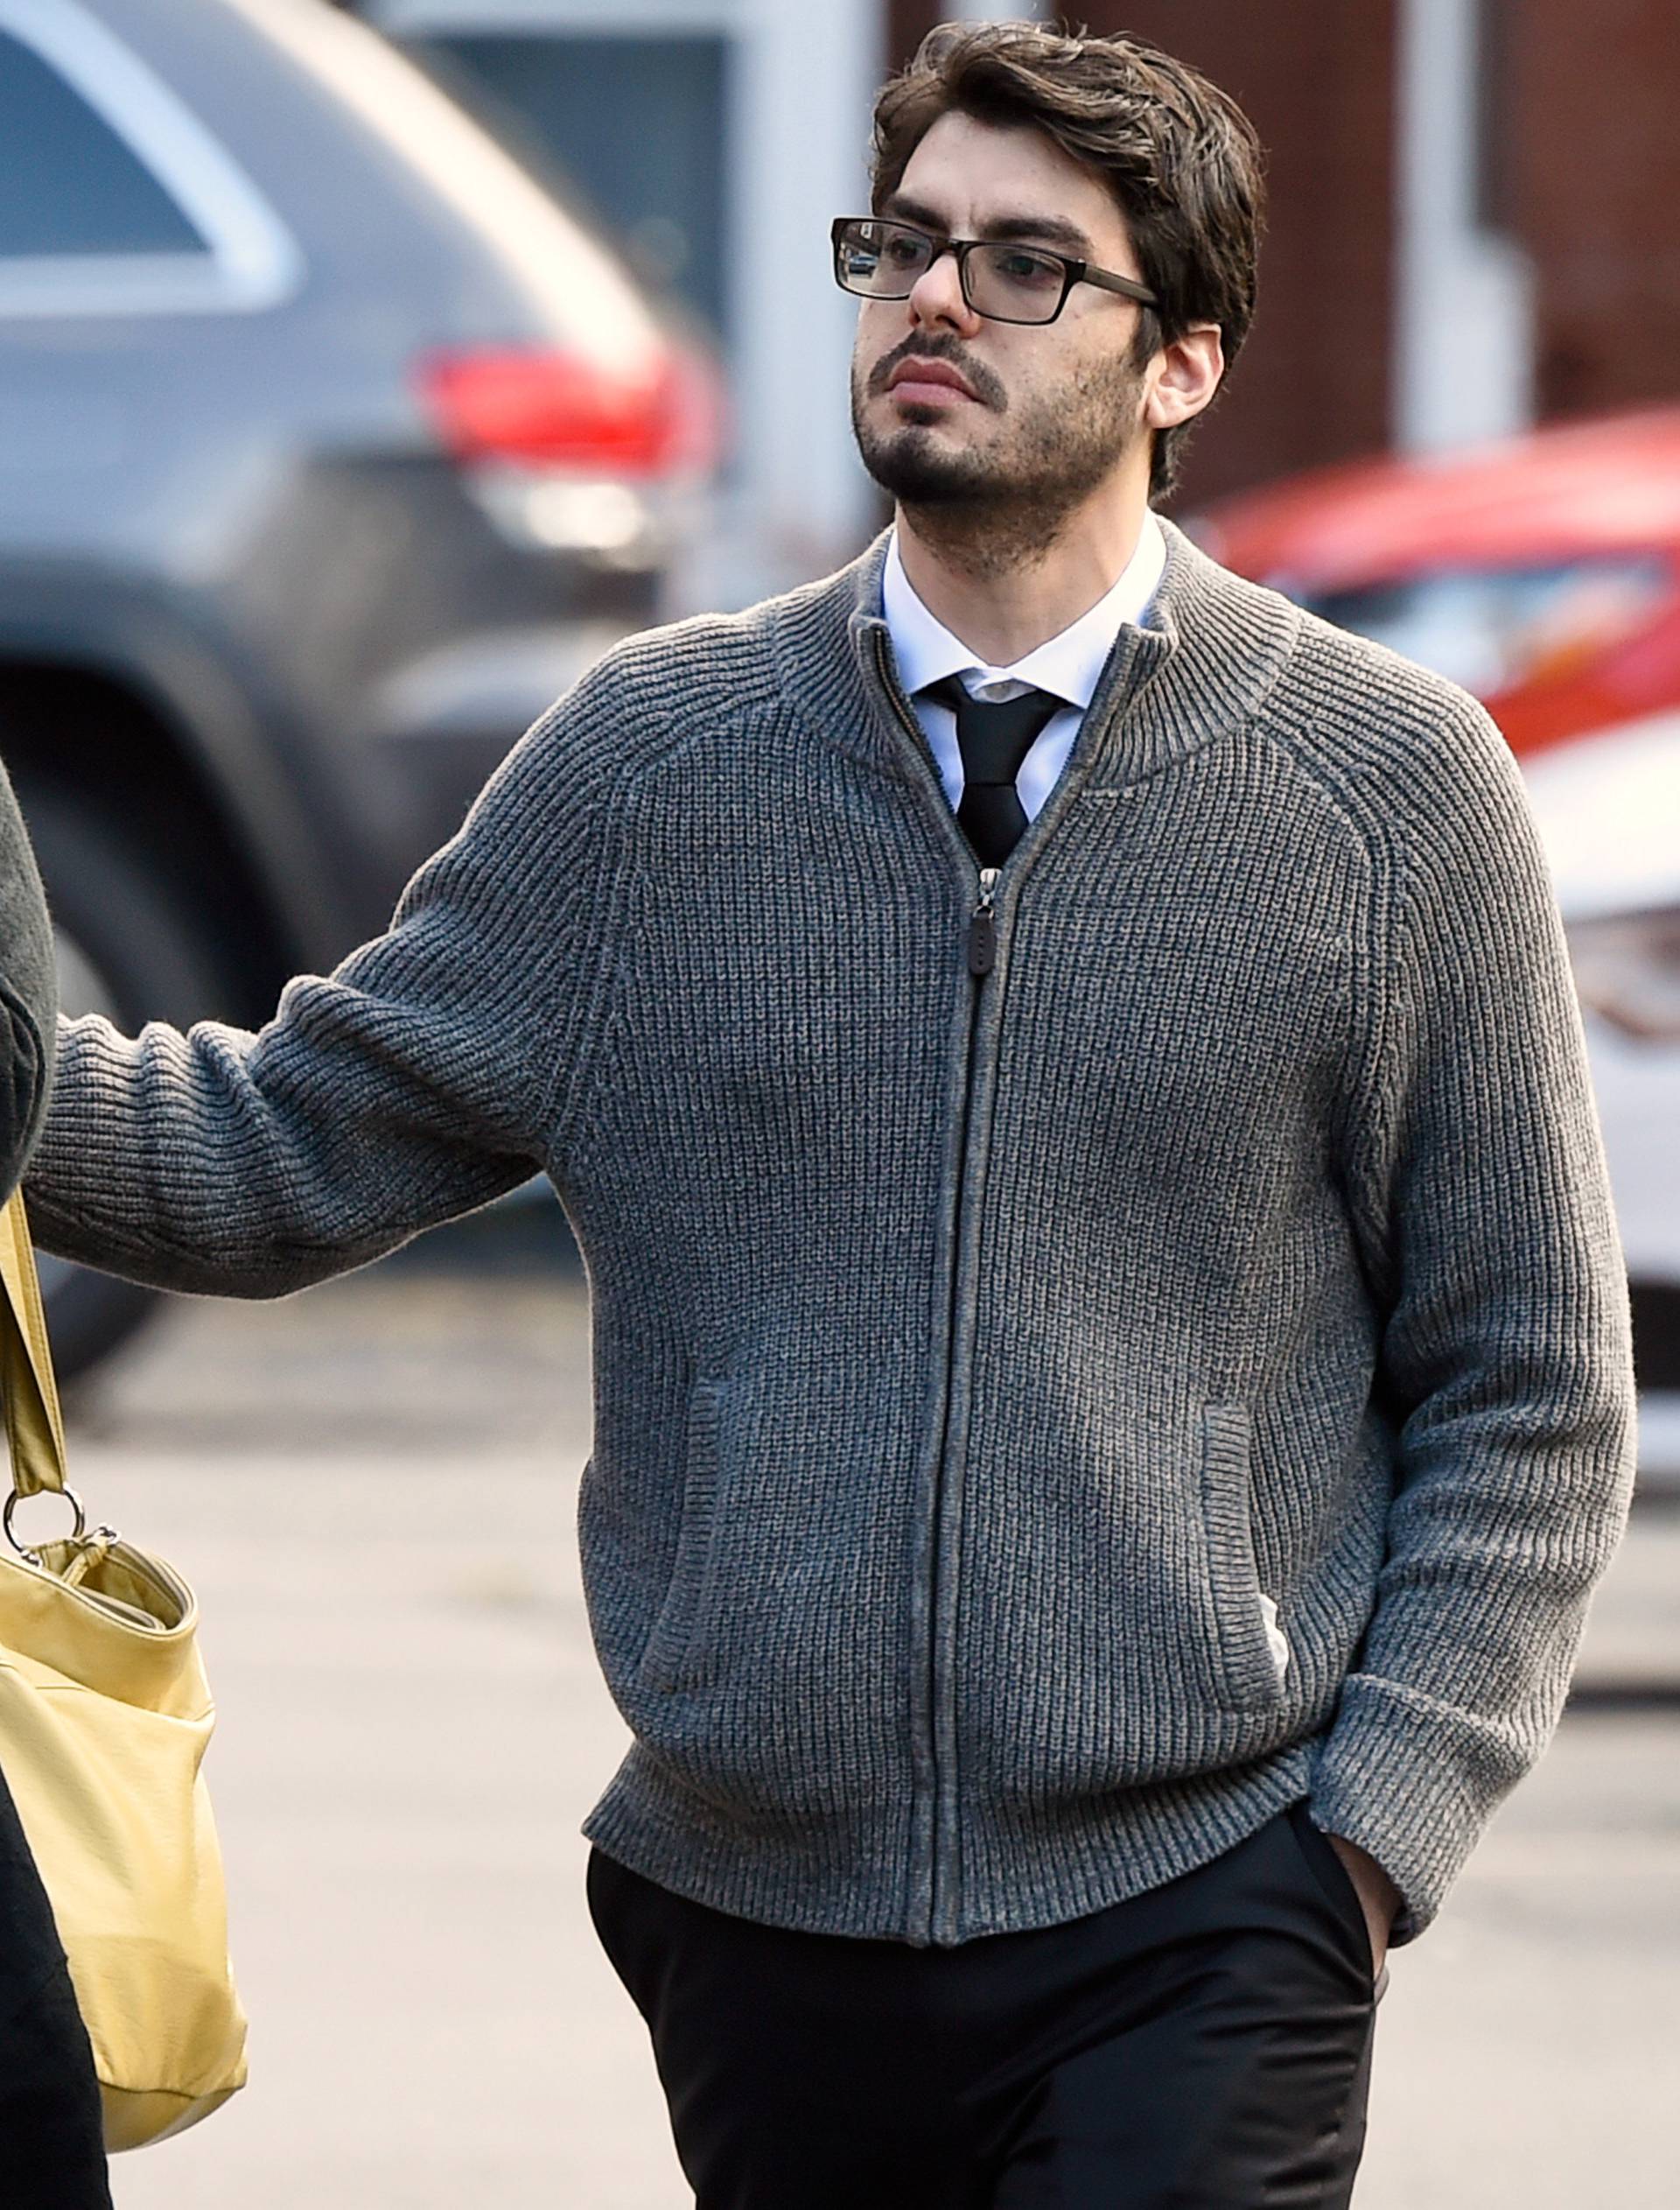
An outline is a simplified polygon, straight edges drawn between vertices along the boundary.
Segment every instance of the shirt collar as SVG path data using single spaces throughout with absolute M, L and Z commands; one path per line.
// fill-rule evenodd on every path
M 1164 535 L 1152 511 L 1146 509 L 1138 544 L 1125 569 L 1105 595 L 1067 628 L 1005 668 L 988 666 L 932 614 L 914 592 L 900 561 L 896 527 L 890 533 L 882 579 L 882 606 L 903 688 L 908 695 L 956 674 L 968 677 L 970 689 L 983 684 L 1018 682 L 1034 685 L 1082 709 L 1088 705 L 1122 627 L 1140 625 L 1163 574 L 1166 554 Z

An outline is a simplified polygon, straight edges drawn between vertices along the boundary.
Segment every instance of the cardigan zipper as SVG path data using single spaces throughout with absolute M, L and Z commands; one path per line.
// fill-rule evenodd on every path
M 993 900 L 998 870 L 996 866 L 981 869 L 979 898 L 970 916 L 968 933 L 968 964 L 970 973 L 978 979 L 991 971 L 996 960 L 996 931 Z
M 997 930 L 994 899 L 999 868 L 989 866 L 979 870 L 978 895 L 968 916 L 965 949 L 971 985 L 963 1073 L 956 1189 L 953 1212 L 947 1345 L 948 1365 L 935 1484 L 931 1504 L 931 1572 L 928 1625 L 928 1707 L 933 1797 L 928 1933 L 933 1942 L 954 1940 L 960 1905 L 960 1869 L 955 1858 L 956 1768 L 955 1688 L 948 1644 L 955 1636 L 956 1622 L 947 1635 L 948 1608 L 957 1601 L 958 1560 L 948 1557 L 948 1521 L 953 1514 L 952 1433 L 957 1396 L 961 1296 L 965 1245 L 974 1200 L 970 1160 L 977 1043 L 986 981 L 997 964 Z M 960 1523 L 953 1540 L 960 1547 Z
M 986 979 L 996 967 L 998 946 L 995 895 L 1000 868 L 984 866 L 978 870 L 977 892 L 963 925 L 965 963 L 971 983 L 962 1071 L 956 1189 L 953 1201 L 947 1309 L 946 1365 L 938 1447 L 923 1526 L 925 1571 L 918 1573 L 919 1631 L 924 1638 L 917 1658 L 918 1693 L 912 1752 L 925 1791 L 926 1856 L 922 1870 L 927 1934 L 932 1942 L 953 1941 L 959 1905 L 948 1835 L 955 1831 L 956 1760 L 954 1685 L 940 1659 L 948 1605 L 956 1599 L 942 1562 L 950 1501 L 949 1470 L 966 1227 L 973 1204 L 970 1158 L 976 1050 Z M 878 643 L 875 659 L 882 687 L 907 736 L 925 752 L 926 740 L 893 676 L 884 645 Z
M 947 1559 L 948 1519 L 954 1512 L 951 1457 L 954 1411 L 957 1401 L 960 1303 L 967 1232 L 974 1200 L 970 1160 L 977 1043 L 987 978 L 995 969 L 998 944 L 994 899 L 999 868 L 988 866 L 979 870 L 977 896 L 969 913 L 965 933 L 966 964 L 971 980 L 959 1134 L 957 1182 L 953 1211 L 947 1344 L 948 1365 L 935 1484 L 931 1502 L 931 1568 L 928 1623 L 928 1702 L 933 1824 L 928 1933 L 934 1942 L 954 1940 L 960 1905 L 960 1871 L 955 1858 L 956 1767 L 955 1687 L 948 1651 L 947 1608 L 956 1601 L 957 1559 Z
M 962 925 L 970 998 L 964 1036 L 954 1189 L 949 1192 L 948 1250 L 943 1385 L 937 1449 L 918 1500 L 917 1544 L 910 1596 L 914 1853 L 906 1893 L 907 1913 L 931 1944 L 948 1945 L 957 1940 L 961 1918 L 960 1822 L 956 1814 L 957 1717 L 955 1679 L 956 1616 L 975 1330 L 962 1308 L 964 1281 L 979 1269 L 968 1264 L 980 1178 L 973 1166 L 975 1108 L 988 980 L 996 972 L 1000 948 L 995 896 L 1000 868 L 984 867 Z M 879 692 L 928 772 L 938 779 L 938 764 L 894 673 L 884 623 L 873 631 L 872 656 Z M 1120 671 L 1105 677 L 1087 710 L 1074 754 L 1079 754 L 1093 712 L 1106 706 L 1137 667 L 1138 632 L 1127 642 Z M 996 1087 L 995 1041 L 991 1091 Z
M 965 1041 L 946 1306 L 946 1361 L 938 1444 L 923 1522 L 918 1531 L 921 1542 L 913 1599 L 920 1645 L 913 1663 L 917 1688 L 911 1749 L 922 1798 L 914 1821 L 920 1859 L 914 1884 L 925 1898 L 921 1910 L 928 1940 L 949 1940 L 956 1898 L 951 1890 L 956 1867 L 945 1863 L 943 1844 L 955 1786 L 955 1715 L 949 1707 L 952 1687 L 940 1664 L 941 1632 L 948 1597 L 942 1567 L 960 1312 L 965 1223 L 970 1210 L 970 1139 L 976 1043 L 986 978 L 994 969 L 998 947 L 994 898 L 999 869 L 983 866 L 963 929 L 965 964 L 971 983 Z M 907 738 L 925 754 L 926 739 L 895 679 L 883 640 L 877 639 L 874 659 L 881 687 Z

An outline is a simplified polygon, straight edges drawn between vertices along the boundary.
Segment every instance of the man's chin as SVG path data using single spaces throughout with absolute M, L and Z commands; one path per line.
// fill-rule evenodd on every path
M 985 501 L 995 490 L 983 460 L 949 437 L 938 434 L 938 410 L 929 410 L 927 423 L 911 422 L 904 430 L 886 438 L 859 438 L 860 458 L 871 478 L 892 497 L 909 506 L 969 505 Z

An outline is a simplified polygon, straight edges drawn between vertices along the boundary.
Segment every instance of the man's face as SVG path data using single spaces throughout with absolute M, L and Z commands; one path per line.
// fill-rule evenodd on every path
M 1089 284 L 1074 285 L 1057 320 L 1048 325 L 1012 325 L 978 317 L 963 300 L 954 256 L 943 255 L 923 273 L 908 298 L 862 303 L 852 361 L 852 418 L 860 452 L 870 474 L 906 507 L 1006 515 L 1046 543 L 1065 515 L 1097 488 L 1148 437 L 1141 420 L 1144 380 L 1132 356 L 1140 306 Z M 1119 274 L 1142 277 L 1124 217 L 1103 184 L 1031 127 L 997 128 L 953 112 L 935 122 L 915 148 L 898 189 L 878 210 L 943 235 L 987 238 L 1006 224 L 1011 237 L 1054 249 Z M 916 374 L 932 360 L 957 373 L 961 386 Z

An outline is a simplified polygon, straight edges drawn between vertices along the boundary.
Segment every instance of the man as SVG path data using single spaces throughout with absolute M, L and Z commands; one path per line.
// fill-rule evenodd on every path
M 10 1745 L 0 1737 L 0 2201 L 7 2210 L 110 2210 L 101 2103 L 92 2055 L 48 1900 L 3 1773 Z M 47 1109 L 58 997 L 51 930 L 40 879 L 9 778 L 0 765 L 0 1201 L 10 1196 Z
M 1626 1287 L 1558 916 L 1511 756 L 1465 694 L 1225 573 L 1148 508 L 1248 327 L 1261 193 L 1252 131 L 1196 74 L 1139 45 L 998 25 L 936 32 L 879 103 L 873 214 L 836 225 L 836 275 L 861 298 L 853 383 L 860 449 L 898 505 L 894 531 L 838 575 L 733 618 L 692 621 L 619 647 L 536 726 L 376 941 L 326 978 L 296 980 L 262 1034 L 73 1024 L 34 1186 L 43 1232 L 67 1254 L 186 1288 L 276 1294 L 355 1263 L 547 1168 L 581 1242 L 592 1291 L 597 1418 L 579 1522 L 596 1645 L 636 1742 L 589 1824 L 596 1923 L 651 2028 L 681 2155 L 704 2210 L 1346 2204 L 1357 2161 L 1382 1952 L 1426 1926 L 1494 1804 L 1542 1750 L 1629 1491 L 1631 1386 Z

